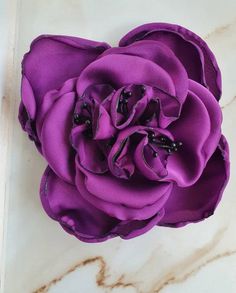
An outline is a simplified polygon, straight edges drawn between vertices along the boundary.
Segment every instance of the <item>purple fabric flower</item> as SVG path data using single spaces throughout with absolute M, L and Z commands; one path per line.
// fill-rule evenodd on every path
M 22 98 L 19 114 L 19 119 L 23 127 L 49 164 L 42 178 L 40 193 L 43 206 L 49 216 L 60 223 L 65 230 L 85 242 L 98 242 L 117 236 L 127 239 L 144 233 L 156 225 L 174 227 L 179 227 L 192 222 L 197 222 L 212 215 L 220 199 L 229 177 L 229 154 L 227 142 L 221 133 L 222 114 L 218 102 L 221 95 L 221 75 L 214 56 L 204 41 L 192 32 L 180 26 L 161 23 L 154 23 L 141 26 L 133 30 L 121 39 L 118 47 L 112 48 L 107 44 L 72 37 L 43 35 L 34 40 L 29 53 L 25 55 L 22 65 Z

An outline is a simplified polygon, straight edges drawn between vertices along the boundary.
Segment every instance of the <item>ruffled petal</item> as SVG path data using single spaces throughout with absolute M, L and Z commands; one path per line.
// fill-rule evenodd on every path
M 182 188 L 174 185 L 170 196 L 165 206 L 165 215 L 159 224 L 165 226 L 180 227 L 188 223 L 200 221 L 212 215 L 221 198 L 221 197 L 229 178 L 229 154 L 228 145 L 226 139 L 222 136 L 217 149 L 208 162 L 199 180 L 193 185 L 186 188 Z
M 156 87 L 153 87 L 145 85 L 129 85 L 129 86 L 121 88 L 114 93 L 111 100 L 110 113 L 112 121 L 115 127 L 120 130 L 125 128 L 136 124 L 145 125 L 150 125 L 151 120 L 155 117 L 157 127 L 165 128 L 179 117 L 181 110 L 182 105 L 179 99 Z
M 163 208 L 151 218 L 143 221 L 121 221 L 108 215 L 89 203 L 87 200 L 82 197 L 74 185 L 69 184 L 62 180 L 48 167 L 45 172 L 42 178 L 40 190 L 41 201 L 46 212 L 51 218 L 59 222 L 68 233 L 72 234 L 82 241 L 87 242 L 100 242 L 118 236 L 127 239 L 140 235 L 146 232 L 159 222 L 164 214 Z
M 122 38 L 119 44 L 121 46 L 127 46 L 141 40 L 154 40 L 162 43 L 172 50 L 184 66 L 190 78 L 209 88 L 218 101 L 221 96 L 221 74 L 214 55 L 204 40 L 191 31 L 178 25 L 163 23 L 150 23 L 138 27 L 132 30 Z

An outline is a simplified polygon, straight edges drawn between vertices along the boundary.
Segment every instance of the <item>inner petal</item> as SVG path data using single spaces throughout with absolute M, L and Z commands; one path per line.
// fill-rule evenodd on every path
M 115 54 L 111 54 L 103 57 L 95 61 L 88 66 L 81 74 L 78 80 L 77 85 L 77 91 L 81 96 L 86 88 L 93 84 L 99 84 L 106 83 L 110 84 L 113 88 L 117 89 L 125 85 L 130 84 L 144 84 L 157 86 L 170 94 L 175 95 L 175 87 L 173 82 L 171 78 L 167 72 L 162 68 L 158 65 L 152 62 L 153 61 L 146 60 L 140 57 Z

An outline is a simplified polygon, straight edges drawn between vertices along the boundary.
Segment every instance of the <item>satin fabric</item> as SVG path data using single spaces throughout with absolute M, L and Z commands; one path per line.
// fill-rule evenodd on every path
M 67 232 L 86 242 L 100 242 L 116 236 L 127 239 L 143 234 L 156 225 L 172 227 L 180 227 L 189 223 L 198 222 L 212 215 L 220 200 L 229 178 L 229 152 L 227 142 L 221 132 L 222 114 L 218 101 L 221 95 L 221 74 L 214 56 L 205 42 L 197 35 L 181 26 L 162 23 L 152 23 L 137 27 L 121 39 L 118 47 L 111 48 L 108 44 L 74 37 L 45 35 L 39 37 L 32 42 L 30 50 L 24 57 L 22 63 L 22 81 L 21 92 L 22 98 L 19 110 L 19 118 L 22 128 L 26 131 L 48 163 L 48 167 L 43 175 L 40 190 L 41 201 L 45 210 L 50 217 L 60 223 Z

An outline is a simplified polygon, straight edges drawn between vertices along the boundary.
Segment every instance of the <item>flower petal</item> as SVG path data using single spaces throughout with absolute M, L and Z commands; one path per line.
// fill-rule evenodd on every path
M 41 101 L 40 107 L 38 109 L 36 120 L 36 126 L 37 134 L 39 138 L 40 141 L 41 139 L 41 132 L 44 120 L 46 116 L 50 109 L 54 106 L 55 102 L 59 100 L 62 97 L 67 94 L 70 95 L 74 95 L 75 91 L 75 86 L 77 78 L 73 78 L 75 79 L 70 79 L 65 82 L 61 87 L 61 88 L 57 90 L 55 89 L 48 92 L 44 95 Z
M 127 239 L 140 235 L 146 232 L 159 222 L 165 213 L 162 210 L 151 218 L 146 220 L 140 221 L 136 220 L 132 221 L 121 221 L 115 218 L 111 217 L 105 213 L 99 210 L 84 199 L 74 185 L 69 184 L 62 180 L 48 167 L 45 172 L 42 178 L 40 190 L 40 195 L 43 206 L 48 215 L 53 219 L 59 222 L 68 233 L 72 234 L 82 241 L 87 242 L 100 242 L 118 236 Z
M 41 133 L 42 152 L 48 163 L 55 173 L 64 180 L 71 183 L 74 179 L 75 165 L 74 158 L 75 160 L 75 154 L 73 149 L 70 143 L 70 134 L 72 126 L 72 122 L 75 100 L 75 95 L 73 92 L 64 94 L 61 98 L 56 101 L 53 106 L 48 112 L 45 118 L 44 117 Z
M 24 57 L 22 64 L 23 76 L 26 76 L 35 94 L 36 104 L 38 104 L 39 100 L 50 90 L 58 88 L 63 83 L 70 78 L 79 76 L 82 70 L 93 61 L 105 50 L 109 48 L 109 45 L 84 39 L 74 37 L 50 35 L 41 35 L 32 42 L 30 50 Z M 21 95 L 24 95 L 24 90 Z
M 125 47 L 119 47 L 111 48 L 105 51 L 99 58 L 111 54 L 122 54 L 141 57 L 144 59 L 149 60 L 157 64 L 167 72 L 173 81 L 175 87 L 176 95 L 178 99 L 182 104 L 187 94 L 188 86 L 188 77 L 185 68 L 172 51 L 167 46 L 160 42 L 149 40 L 146 41 L 142 41 L 133 43 Z
M 210 120 L 210 133 L 204 147 L 204 151 L 207 158 L 208 159 L 212 154 L 212 149 L 215 149 L 218 142 L 220 140 L 221 134 L 222 112 L 219 104 L 211 93 L 211 92 L 201 85 L 195 82 L 196 81 L 189 80 L 189 90 L 197 96 L 204 104 L 208 112 L 208 113 Z
M 153 40 L 161 42 L 171 49 L 183 64 L 190 78 L 200 83 L 210 89 L 210 90 L 218 101 L 221 95 L 221 74 L 215 58 L 205 41 L 191 31 L 178 25 L 163 23 L 150 23 L 138 27 L 132 30 L 122 38 L 119 45 L 123 47 L 141 40 Z
M 209 113 L 213 110 L 212 109 L 208 109 L 201 99 L 192 92 L 190 92 L 183 106 L 180 118 L 169 126 L 168 129 L 173 135 L 175 139 L 183 144 L 179 151 L 169 157 L 167 165 L 168 175 L 165 179 L 173 180 L 179 186 L 184 187 L 189 186 L 195 183 L 201 175 L 206 163 L 216 148 L 219 141 L 219 136 L 211 137 L 212 141 L 210 147 L 208 145 L 208 139 L 211 134 L 211 117 Z M 220 128 L 220 125 L 215 124 L 214 127 Z
M 108 171 L 108 167 L 107 160 L 104 155 L 97 142 L 85 137 L 84 135 L 81 135 L 79 141 L 78 139 L 77 148 L 76 147 L 77 154 L 76 159 L 80 165 L 88 171 L 93 173 L 100 174 L 106 173 Z
M 229 151 L 227 142 L 223 136 L 222 136 L 217 149 L 207 164 L 199 180 L 193 185 L 186 188 L 182 188 L 174 185 L 171 194 L 165 206 L 165 215 L 159 224 L 165 226 L 180 227 L 191 222 L 195 222 L 200 221 L 213 214 L 215 209 L 219 202 L 229 178 Z
M 105 50 L 109 48 L 107 44 L 74 37 L 51 35 L 41 35 L 32 42 L 29 52 L 24 57 L 22 63 L 22 80 L 21 93 L 22 99 L 19 111 L 19 119 L 24 130 L 28 131 L 29 129 L 24 125 L 29 125 L 29 121 L 33 122 L 36 118 L 38 107 L 40 108 L 41 100 L 48 91 L 59 88 L 65 81 L 74 77 L 78 77 L 83 69 L 100 55 Z M 28 120 L 25 119 L 25 113 L 28 113 Z M 37 137 L 34 130 L 35 139 L 37 142 Z
M 153 157 L 153 149 L 151 149 L 148 145 L 148 141 L 147 137 L 144 137 L 138 145 L 134 153 L 134 157 L 135 163 L 138 168 L 142 174 L 144 176 L 150 180 L 157 180 L 155 181 L 162 179 L 167 176 L 167 171 L 165 167 L 164 160 L 165 162 L 165 156 L 160 152 L 157 153 L 157 157 Z
M 161 210 L 169 195 L 172 185 L 171 183 L 163 183 L 151 182 L 140 177 L 138 177 L 127 180 L 118 179 L 111 175 L 107 174 L 102 176 L 88 172 L 77 163 L 76 178 L 76 185 L 81 195 L 93 205 L 100 209 L 111 216 L 123 220 L 145 220 L 152 217 Z
M 166 71 L 158 65 L 148 60 L 135 56 L 131 56 L 119 54 L 111 54 L 98 59 L 86 67 L 83 71 L 78 80 L 77 85 L 77 91 L 81 97 L 85 90 L 93 84 L 102 84 L 106 83 L 111 85 L 113 88 L 117 89 L 123 86 L 130 84 L 144 84 L 157 86 L 161 89 L 167 92 L 172 95 L 175 95 L 175 87 L 172 80 Z

